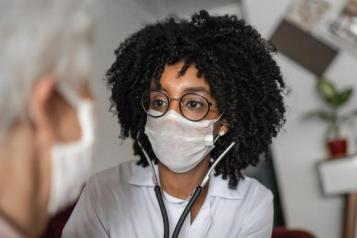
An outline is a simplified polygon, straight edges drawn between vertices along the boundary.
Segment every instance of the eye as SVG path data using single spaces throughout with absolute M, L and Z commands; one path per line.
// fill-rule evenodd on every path
M 189 100 L 191 101 L 187 101 L 185 107 L 186 107 L 190 109 L 198 109 L 203 107 L 203 103 L 199 101 L 195 100 Z
M 166 105 L 166 102 L 164 100 L 160 99 L 155 99 L 152 101 L 152 105 L 155 107 L 162 107 Z
M 197 112 L 206 111 L 208 108 L 208 102 L 202 96 L 195 94 L 188 94 L 183 97 L 181 102 L 182 104 L 182 109 L 187 110 L 193 112 Z
M 183 109 L 188 110 L 193 112 L 194 111 L 199 111 L 206 110 L 207 107 L 205 102 L 201 100 L 191 99 L 183 101 Z

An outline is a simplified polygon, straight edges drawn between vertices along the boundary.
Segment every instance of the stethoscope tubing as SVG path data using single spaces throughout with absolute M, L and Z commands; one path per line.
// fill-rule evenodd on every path
M 181 215 L 176 225 L 173 233 L 172 238 L 178 238 L 180 232 L 182 228 L 184 222 L 191 210 L 193 206 L 199 197 L 208 181 L 210 175 L 213 170 L 228 152 L 232 149 L 236 142 L 232 142 L 219 157 L 218 157 L 209 170 L 200 185 L 196 187 L 189 201 Z M 163 221 L 164 231 L 164 238 L 169 238 L 169 232 L 170 230 L 169 225 L 169 221 L 162 194 L 162 191 L 157 178 L 153 164 L 149 157 L 147 153 L 139 141 L 139 134 L 138 136 L 138 142 L 139 146 L 143 152 L 149 164 L 152 169 L 153 175 L 153 180 L 155 185 L 154 188 L 155 193 L 160 209 Z M 218 139 L 216 137 L 215 141 Z
M 163 199 L 162 194 L 161 188 L 159 185 L 155 185 L 154 189 L 155 193 L 159 206 L 162 215 L 164 230 L 164 238 L 169 238 L 169 221 L 167 213 Z
M 183 224 L 186 218 L 192 209 L 193 206 L 202 192 L 203 190 L 204 189 L 200 186 L 197 186 L 191 198 L 186 206 L 179 219 L 176 225 L 173 233 L 172 238 L 176 238 L 178 237 L 181 230 Z

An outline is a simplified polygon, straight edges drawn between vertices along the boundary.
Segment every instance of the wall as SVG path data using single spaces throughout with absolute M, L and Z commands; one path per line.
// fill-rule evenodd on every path
M 96 43 L 94 51 L 95 65 L 95 74 L 93 78 L 92 86 L 97 102 L 96 108 L 97 112 L 97 141 L 94 158 L 95 157 L 93 173 L 115 165 L 126 160 L 134 159 L 132 152 L 130 140 L 122 142 L 118 139 L 120 129 L 115 117 L 109 112 L 109 92 L 106 87 L 103 79 L 106 71 L 114 60 L 114 50 L 118 47 L 119 43 L 129 35 L 142 27 L 145 23 L 153 21 L 153 16 L 134 1 L 130 0 L 102 0 L 98 3 L 99 13 L 98 22 L 96 30 Z
M 313 232 L 317 237 L 326 238 L 334 238 L 341 237 L 343 218 L 343 197 L 324 197 L 321 193 L 316 172 L 316 163 L 324 159 L 326 154 L 323 142 L 324 125 L 315 121 L 306 122 L 301 120 L 302 115 L 307 111 L 315 109 L 322 105 L 314 90 L 314 76 L 310 73 L 284 56 L 279 54 L 276 58 L 280 65 L 286 81 L 292 90 L 287 99 L 288 110 L 285 130 L 273 144 L 273 154 L 275 161 L 275 166 L 281 193 L 286 222 L 288 226 L 305 228 Z M 291 0 L 272 0 L 268 1 L 248 0 L 248 19 L 265 37 L 269 37 L 279 22 Z M 356 75 L 357 67 L 356 58 L 345 52 L 341 52 L 326 73 L 327 77 L 343 86 L 357 85 Z M 356 108 L 357 102 L 356 96 L 346 109 Z M 351 151 L 355 151 L 355 140 L 352 139 Z M 354 126 L 350 134 L 357 134 Z

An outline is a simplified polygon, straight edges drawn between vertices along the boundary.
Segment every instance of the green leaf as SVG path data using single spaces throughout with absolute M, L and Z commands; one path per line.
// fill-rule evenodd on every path
M 337 105 L 338 107 L 344 105 L 350 98 L 353 92 L 353 88 L 349 88 L 344 90 L 339 93 L 338 92 L 337 99 Z
M 333 101 L 333 98 L 337 95 L 337 91 L 335 85 L 331 82 L 325 79 L 319 79 L 317 83 L 317 89 L 321 96 L 328 101 Z

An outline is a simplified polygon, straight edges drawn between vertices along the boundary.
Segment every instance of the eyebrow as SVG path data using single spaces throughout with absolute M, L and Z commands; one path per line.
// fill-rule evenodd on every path
M 184 93 L 197 93 L 202 92 L 207 94 L 210 95 L 210 94 L 209 90 L 206 87 L 200 86 L 196 87 L 189 87 L 184 89 L 183 92 Z M 161 90 L 167 92 L 167 90 L 160 85 L 162 84 L 153 84 L 155 85 L 151 85 L 150 89 L 155 90 Z
M 205 94 L 210 95 L 210 93 L 207 89 L 206 87 L 187 87 L 189 88 L 184 88 L 186 89 L 182 92 L 186 93 L 190 93 L 192 92 L 196 93 L 200 92 L 207 93 Z

